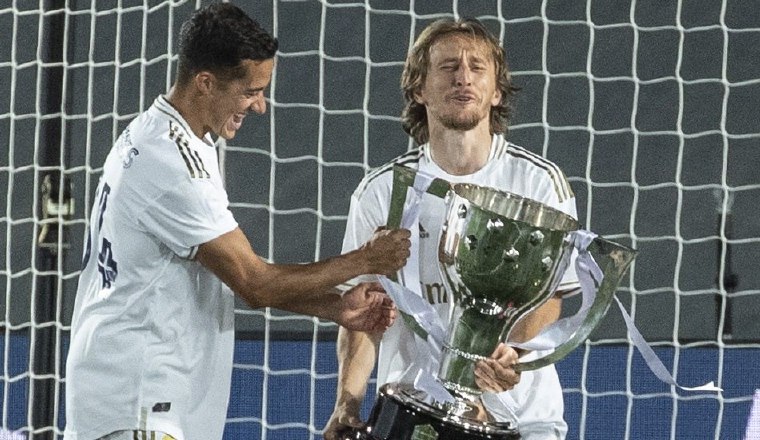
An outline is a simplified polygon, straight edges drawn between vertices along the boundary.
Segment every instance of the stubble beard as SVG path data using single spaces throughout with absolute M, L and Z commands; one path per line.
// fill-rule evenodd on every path
M 446 128 L 459 131 L 468 131 L 474 129 L 482 121 L 483 117 L 475 112 L 469 112 L 466 114 L 446 115 L 440 118 L 441 124 Z

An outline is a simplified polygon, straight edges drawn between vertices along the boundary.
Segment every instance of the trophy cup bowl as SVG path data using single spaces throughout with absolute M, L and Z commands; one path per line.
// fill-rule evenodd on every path
M 579 228 L 578 222 L 569 215 L 539 202 L 510 193 L 476 185 L 458 184 L 453 186 L 446 197 L 447 213 L 439 243 L 439 264 L 444 281 L 453 299 L 449 312 L 449 338 L 444 347 L 439 377 L 443 385 L 452 392 L 470 398 L 480 395 L 474 380 L 474 367 L 476 362 L 489 356 L 499 342 L 506 341 L 511 330 L 519 319 L 552 297 L 570 263 L 573 247 L 571 242 L 565 239 L 568 233 Z
M 500 342 L 506 342 L 512 329 L 520 319 L 552 297 L 571 261 L 574 247 L 568 235 L 579 229 L 579 223 L 569 215 L 532 199 L 487 187 L 469 184 L 446 184 L 445 192 L 441 190 L 443 184 L 438 181 L 438 189 L 427 191 L 442 197 L 445 193 L 446 213 L 439 243 L 439 267 L 451 298 L 447 339 L 444 343 L 437 380 L 454 398 L 440 403 L 425 392 L 407 384 L 389 383 L 381 387 L 366 427 L 350 438 L 380 440 L 473 440 L 490 439 L 511 440 L 520 438 L 515 424 L 508 421 L 493 422 L 476 419 L 476 400 L 482 394 L 475 382 L 474 367 L 479 360 L 487 358 Z M 560 360 L 586 339 L 605 314 L 622 277 L 635 256 L 635 250 L 596 236 L 587 249 L 604 274 L 593 303 L 579 328 L 550 354 L 528 363 L 518 363 L 513 367 L 519 371 L 536 369 Z M 405 167 L 396 167 L 394 187 L 408 187 L 414 179 L 414 172 Z M 389 226 L 393 227 L 394 206 L 401 203 L 392 201 Z

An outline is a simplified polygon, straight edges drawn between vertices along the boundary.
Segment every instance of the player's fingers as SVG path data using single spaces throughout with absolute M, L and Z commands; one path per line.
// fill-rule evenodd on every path
M 499 392 L 513 388 L 520 380 L 520 374 L 511 368 L 503 366 L 495 359 L 485 359 L 477 363 L 474 371 L 476 378 L 480 378 L 484 385 L 489 387 L 489 391 L 495 390 Z
M 392 325 L 393 323 L 396 319 L 398 315 L 398 310 L 394 304 L 389 310 L 390 310 L 389 316 L 390 320 L 388 321 L 390 321 L 389 325 Z
M 478 387 L 481 391 L 488 392 L 501 392 L 506 390 L 498 386 L 498 383 L 491 377 L 484 375 L 479 375 L 476 370 L 475 382 Z
M 375 323 L 375 331 L 384 331 L 388 329 L 393 323 L 395 319 L 395 311 L 391 309 L 384 309 L 382 314 L 378 318 Z
M 370 282 L 365 282 L 366 290 L 366 292 L 376 292 L 385 293 L 385 290 L 381 283 L 377 281 L 372 281 Z
M 512 388 L 512 386 L 507 384 L 502 383 L 498 381 L 491 377 L 485 376 L 475 376 L 475 382 L 479 389 L 485 392 L 493 392 L 498 393 L 506 391 Z
M 383 298 L 383 306 L 390 308 L 396 309 L 397 308 L 395 303 L 391 297 L 384 293 Z
M 373 308 L 380 308 L 383 306 L 385 293 L 374 291 L 370 291 L 369 294 L 369 298 L 370 302 L 369 306 Z
M 407 242 L 411 243 L 409 239 L 411 236 L 411 231 L 408 229 L 399 228 L 397 229 L 390 230 L 390 233 L 394 239 L 395 239 L 402 242 Z
M 503 365 L 511 365 L 517 362 L 519 356 L 517 352 L 514 348 L 508 346 L 502 342 L 503 343 L 499 343 L 490 357 L 499 361 Z

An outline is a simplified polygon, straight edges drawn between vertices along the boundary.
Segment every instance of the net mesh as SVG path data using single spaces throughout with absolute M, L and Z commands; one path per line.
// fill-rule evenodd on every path
M 760 133 L 760 10 L 740 0 L 579 2 L 543 1 L 276 1 L 236 2 L 279 38 L 281 51 L 269 93 L 268 114 L 248 120 L 234 141 L 219 144 L 232 210 L 258 254 L 277 262 L 302 262 L 339 254 L 350 194 L 366 172 L 414 146 L 400 128 L 401 98 L 399 80 L 406 52 L 421 28 L 440 17 L 478 17 L 503 40 L 514 81 L 519 87 L 509 139 L 558 163 L 569 177 L 578 201 L 579 218 L 588 230 L 639 249 L 638 257 L 617 294 L 677 380 L 687 386 L 715 380 L 723 394 L 686 393 L 657 382 L 628 340 L 621 316 L 612 309 L 588 342 L 557 366 L 564 389 L 569 438 L 742 438 L 757 384 L 752 381 L 759 351 L 760 273 L 755 268 L 760 249 L 759 197 Z M 2 349 L 2 436 L 61 435 L 64 424 L 64 361 L 83 236 L 101 165 L 111 145 L 125 125 L 171 85 L 176 61 L 176 37 L 180 23 L 203 2 L 133 0 L 34 2 L 0 0 L 0 25 L 8 37 L 0 47 L 0 156 L 1 249 L 0 257 Z M 237 313 L 238 338 L 226 438 L 317 438 L 333 407 L 336 380 L 333 324 L 268 310 L 250 310 L 241 305 Z M 363 411 L 372 404 L 370 391 Z

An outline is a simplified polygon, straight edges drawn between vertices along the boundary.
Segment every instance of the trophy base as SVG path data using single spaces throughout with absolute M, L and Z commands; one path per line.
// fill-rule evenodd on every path
M 510 422 L 484 422 L 452 414 L 444 410 L 414 398 L 421 393 L 411 387 L 395 383 L 382 386 L 370 415 L 365 429 L 356 432 L 350 439 L 364 440 L 520 440 L 520 435 Z

